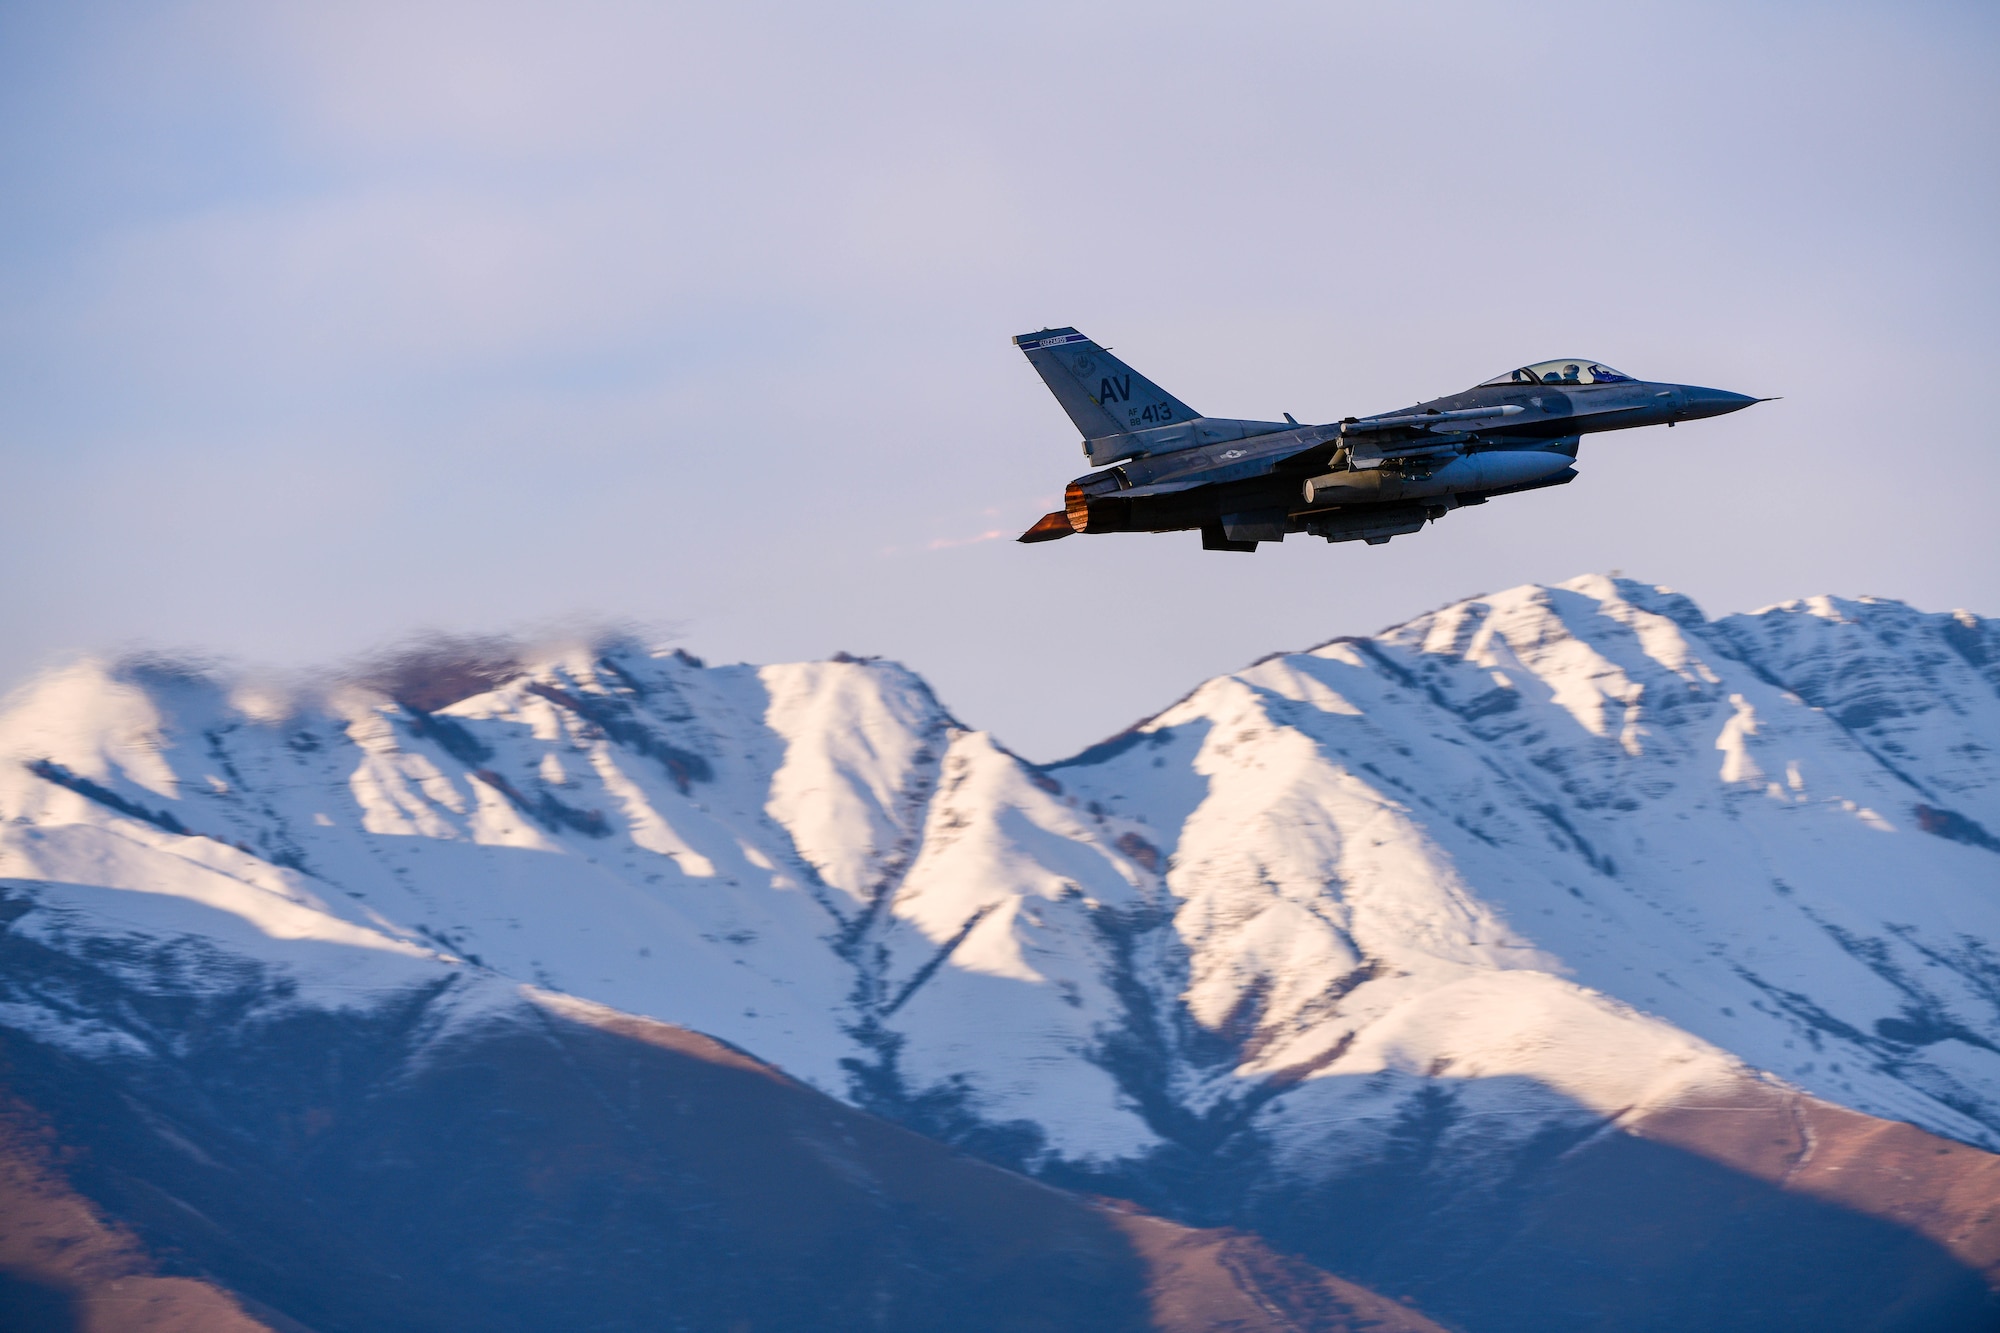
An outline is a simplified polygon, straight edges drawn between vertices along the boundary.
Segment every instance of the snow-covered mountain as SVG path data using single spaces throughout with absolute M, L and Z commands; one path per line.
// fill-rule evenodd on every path
M 435 656 L 314 694 L 283 694 L 168 665 L 79 663 L 24 688 L 0 723 L 0 879 L 14 936 L 63 957 L 106 959 L 135 992 L 244 994 L 236 1021 L 249 1026 L 304 1009 L 358 1013 L 444 983 L 443 1026 L 559 995 L 713 1034 L 831 1095 L 1049 1180 L 1133 1197 L 1193 1221 L 1248 1224 L 1334 1269 L 1418 1291 L 1427 1308 L 1475 1328 L 1597 1327 L 1582 1313 L 1506 1307 L 1499 1272 L 1606 1271 L 1612 1287 L 1638 1280 L 1591 1235 L 1555 1237 L 1550 1220 L 1644 1188 L 1674 1259 L 1647 1281 L 1712 1272 L 1713 1170 L 1758 1188 L 1728 1207 L 1776 1233 L 1820 1235 L 1841 1273 L 1808 1283 L 1838 1319 L 1858 1284 L 1924 1319 L 1974 1308 L 2000 1260 L 2000 686 L 2000 622 L 1822 597 L 1711 622 L 1684 596 L 1631 581 L 1589 577 L 1465 600 L 1378 635 L 1265 658 L 1063 763 L 1037 768 L 954 720 L 918 677 L 879 660 L 717 667 L 619 642 L 515 659 Z M 159 1059 L 177 1038 L 126 1006 L 33 972 L 0 977 L 0 1022 L 44 1046 L 95 1061 Z M 1703 1316 L 1713 1328 L 1758 1317 L 1754 1293 L 1791 1292 L 1781 1263 L 1765 1262 Z

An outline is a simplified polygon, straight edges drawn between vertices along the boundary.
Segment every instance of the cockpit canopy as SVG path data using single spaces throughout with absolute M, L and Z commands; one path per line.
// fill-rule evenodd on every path
M 1569 358 L 1548 361 L 1517 369 L 1484 382 L 1479 387 L 1542 383 L 1557 384 L 1627 383 L 1632 378 L 1606 366 L 1579 358 Z

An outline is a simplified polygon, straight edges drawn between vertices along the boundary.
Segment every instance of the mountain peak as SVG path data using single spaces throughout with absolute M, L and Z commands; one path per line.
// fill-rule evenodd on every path
M 135 986 L 250 988 L 258 1014 L 375 1004 L 441 984 L 474 995 L 526 986 L 711 1034 L 828 1093 L 1004 1163 L 1198 1212 L 1331 1197 L 1421 1140 L 1428 1172 L 1529 1171 L 1558 1144 L 1623 1143 L 1657 1125 L 1691 1151 L 1730 1159 L 1735 1141 L 1688 1108 L 1740 1105 L 1793 1124 L 1802 1102 L 2000 1149 L 2000 1008 L 1987 941 L 2000 936 L 2000 644 L 1992 620 L 1817 598 L 1710 621 L 1682 594 L 1632 580 L 1590 577 L 1466 598 L 1380 633 L 1271 657 L 1209 681 L 1117 738 L 1040 769 L 957 723 L 917 674 L 871 658 L 727 667 L 622 643 L 438 656 L 275 703 L 217 673 L 80 663 L 42 677 L 0 714 L 0 882 L 17 937 L 69 956 L 131 957 Z M 41 1039 L 86 1056 L 156 1049 L 159 1039 L 28 979 L 5 999 Z

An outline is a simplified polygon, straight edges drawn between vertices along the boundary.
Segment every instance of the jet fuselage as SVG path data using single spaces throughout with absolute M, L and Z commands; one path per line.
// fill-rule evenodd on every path
M 1201 530 L 1210 549 L 1245 550 L 1295 531 L 1374 544 L 1411 532 L 1449 511 L 1505 494 L 1567 483 L 1582 434 L 1691 421 L 1738 410 L 1760 399 L 1719 390 L 1634 379 L 1582 360 L 1539 363 L 1464 391 L 1393 412 L 1317 425 L 1202 418 L 1072 330 L 1048 330 L 1016 339 L 1086 436 L 1085 451 L 1095 461 L 1124 460 L 1074 480 L 1066 490 L 1064 510 L 1046 517 L 1021 538 L 1033 542 L 1083 532 Z

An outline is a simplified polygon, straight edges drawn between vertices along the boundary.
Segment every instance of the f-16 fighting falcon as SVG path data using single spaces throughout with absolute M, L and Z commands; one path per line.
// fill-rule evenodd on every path
M 1204 417 L 1071 327 L 1014 337 L 1081 434 L 1087 460 L 1101 468 L 1069 483 L 1063 510 L 1046 515 L 1018 539 L 1023 542 L 1051 541 L 1077 533 L 1200 530 L 1204 549 L 1246 552 L 1295 532 L 1377 545 L 1418 530 L 1452 510 L 1511 494 L 1573 481 L 1580 437 L 1586 433 L 1687 421 L 1733 412 L 1764 399 L 1712 389 L 1640 380 L 1583 358 L 1556 359 L 1512 370 L 1458 394 L 1385 414 L 1303 426 L 1287 412 L 1282 422 Z

